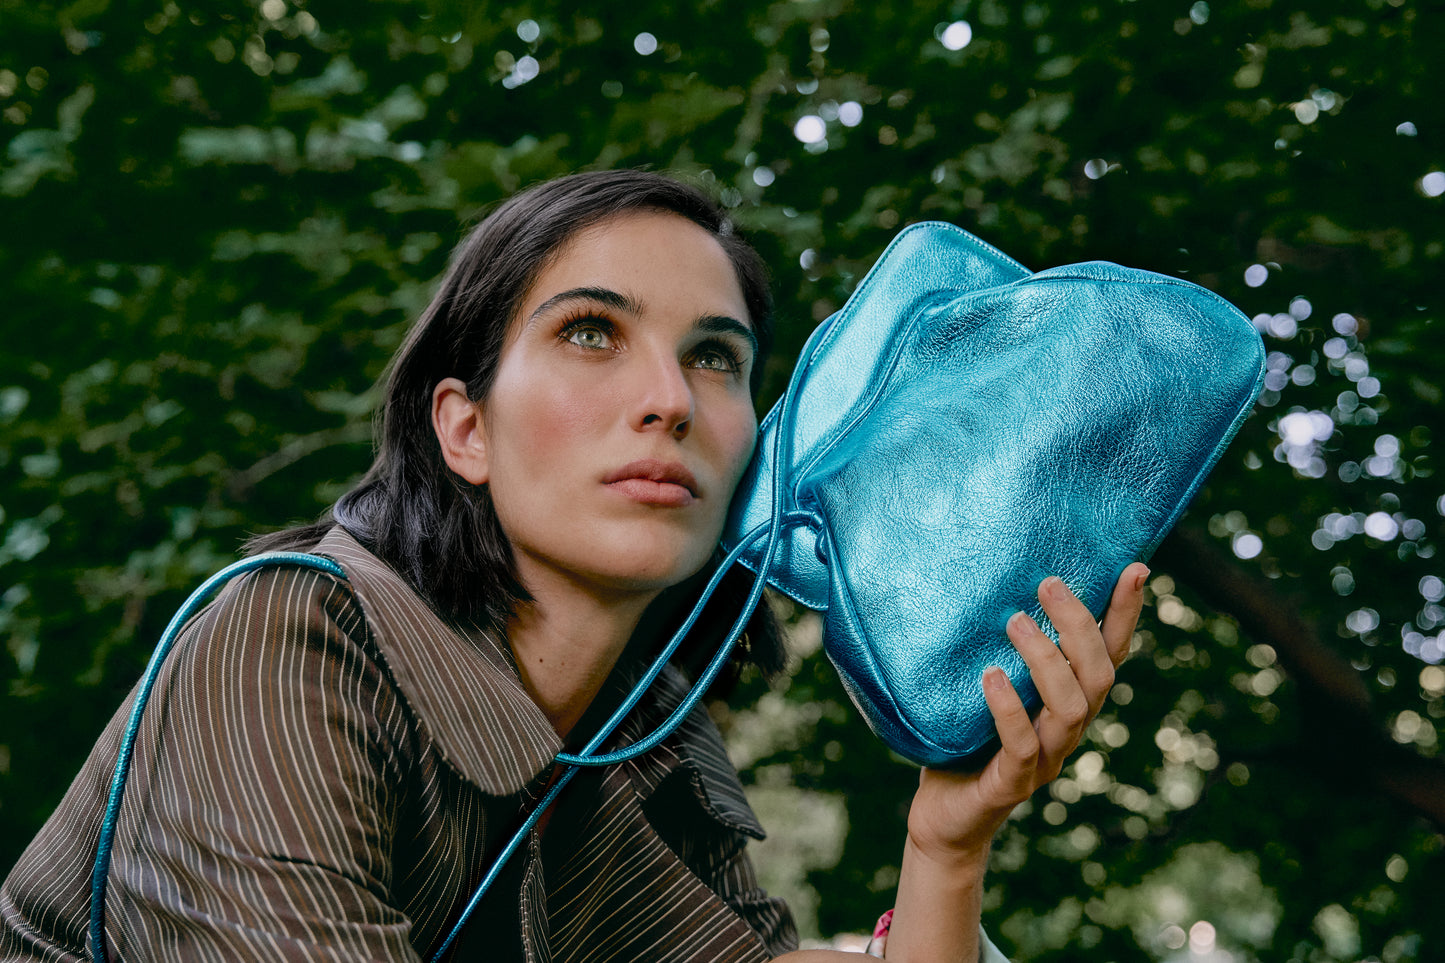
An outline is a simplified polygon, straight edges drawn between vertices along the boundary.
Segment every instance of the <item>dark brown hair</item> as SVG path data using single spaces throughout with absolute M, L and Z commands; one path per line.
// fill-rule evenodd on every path
M 572 174 L 533 186 L 505 201 L 476 226 L 457 247 L 439 289 L 391 361 L 378 420 L 377 454 L 368 473 L 318 523 L 251 539 L 247 552 L 308 548 L 334 524 L 340 524 L 396 570 L 441 614 L 500 629 L 527 594 L 517 577 L 511 548 L 496 516 L 487 488 L 466 483 L 446 466 L 429 419 L 434 386 L 447 377 L 462 379 L 472 400 L 485 400 L 495 377 L 508 328 L 536 276 L 576 233 L 620 214 L 655 210 L 684 217 L 708 231 L 727 254 L 736 272 L 759 348 L 752 375 L 754 394 L 772 338 L 772 303 L 766 268 L 756 252 L 735 233 L 724 211 L 698 188 L 650 171 L 619 170 Z M 770 673 L 782 667 L 782 651 L 762 604 L 750 627 L 752 660 Z M 735 614 L 752 576 L 740 570 L 730 574 L 709 611 L 727 606 Z

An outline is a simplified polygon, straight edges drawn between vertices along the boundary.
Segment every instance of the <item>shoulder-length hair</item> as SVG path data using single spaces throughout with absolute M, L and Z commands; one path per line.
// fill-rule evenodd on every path
M 440 613 L 500 630 L 528 594 L 518 578 L 511 547 L 499 523 L 486 486 L 473 486 L 448 469 L 431 424 L 432 393 L 439 381 L 452 376 L 464 382 L 470 399 L 484 401 L 495 378 L 508 329 L 538 273 L 581 231 L 621 214 L 650 211 L 677 214 L 704 228 L 724 250 L 734 267 L 759 347 L 751 385 L 755 395 L 774 327 L 767 269 L 755 251 L 736 234 L 723 209 L 698 188 L 656 173 L 633 170 L 576 173 L 535 185 L 506 200 L 475 227 L 456 248 L 438 291 L 400 346 L 389 367 L 377 424 L 377 452 L 370 470 L 317 523 L 251 539 L 247 552 L 307 548 L 334 524 L 340 524 L 396 570 Z M 782 667 L 782 650 L 763 604 L 748 629 L 752 637 L 748 659 L 770 673 Z M 727 608 L 735 614 L 751 577 L 740 571 L 730 574 L 710 609 Z

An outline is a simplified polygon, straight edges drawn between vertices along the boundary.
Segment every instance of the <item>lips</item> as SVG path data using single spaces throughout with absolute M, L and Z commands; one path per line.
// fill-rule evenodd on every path
M 610 488 L 634 500 L 642 503 L 678 507 L 690 504 L 698 497 L 698 487 L 694 475 L 682 464 L 654 459 L 641 459 L 611 471 L 601 481 Z

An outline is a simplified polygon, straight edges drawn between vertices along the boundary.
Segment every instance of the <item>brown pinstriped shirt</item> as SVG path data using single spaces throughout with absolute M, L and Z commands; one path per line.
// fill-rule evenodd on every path
M 236 579 L 190 625 L 167 663 L 145 715 L 117 833 L 106 908 L 111 959 L 137 961 L 381 961 L 430 959 L 493 858 L 547 782 L 559 739 L 524 691 L 501 646 L 481 630 L 445 622 L 392 571 L 338 527 L 316 549 L 342 564 L 348 580 L 297 568 L 270 568 Z M 564 792 L 543 836 L 533 833 L 484 902 L 450 959 L 550 961 L 763 961 L 796 945 L 794 927 L 785 906 L 759 889 L 743 845 L 762 834 L 712 723 L 700 708 L 667 741 L 635 760 L 580 774 Z M 102 811 L 129 699 L 113 719 L 60 805 L 0 889 L 0 960 L 84 960 L 92 866 Z M 651 730 L 686 693 L 681 676 L 669 669 L 615 737 L 613 749 Z

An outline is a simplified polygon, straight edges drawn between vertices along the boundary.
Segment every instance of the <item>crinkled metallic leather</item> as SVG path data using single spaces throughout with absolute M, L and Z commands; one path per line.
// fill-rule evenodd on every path
M 1100 261 L 1032 273 L 964 231 L 946 224 L 923 222 L 900 233 L 843 308 L 820 326 L 809 343 L 781 450 L 784 528 L 768 579 L 775 588 L 824 615 L 824 644 L 850 695 L 876 733 L 895 751 L 923 765 L 954 766 L 982 760 L 995 741 L 980 682 L 988 665 L 1002 666 L 1032 710 L 1039 698 L 1003 627 L 1013 611 L 1024 610 L 1054 635 L 1036 599 L 1037 584 L 1050 573 L 1060 576 L 1099 617 L 1124 566 L 1153 553 L 1252 408 L 1263 377 L 1264 345 L 1249 320 L 1221 298 L 1191 283 Z M 756 456 L 739 489 L 722 542 L 729 549 L 771 516 L 777 408 L 763 422 Z M 741 558 L 755 572 L 766 546 L 758 541 Z

